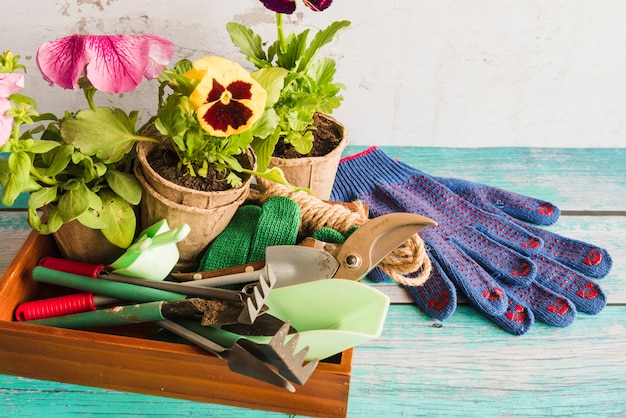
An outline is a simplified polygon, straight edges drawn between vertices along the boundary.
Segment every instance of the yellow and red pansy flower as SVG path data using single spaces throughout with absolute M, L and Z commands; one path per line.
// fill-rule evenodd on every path
M 213 56 L 208 56 L 195 61 L 192 69 L 185 74 L 189 78 L 199 79 L 199 83 L 189 97 L 189 101 L 197 113 L 197 117 L 201 127 L 211 135 L 218 137 L 225 137 L 244 132 L 252 127 L 264 112 L 267 96 L 266 92 L 260 84 L 253 79 L 250 73 L 237 63 L 221 57 Z

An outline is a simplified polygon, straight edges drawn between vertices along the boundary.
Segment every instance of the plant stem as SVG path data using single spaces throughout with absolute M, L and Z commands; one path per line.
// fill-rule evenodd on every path
M 96 90 L 94 87 L 84 88 L 84 93 L 88 103 L 91 110 L 95 110 L 95 106 L 93 100 Z
M 284 54 L 285 52 L 286 54 L 287 47 L 284 33 L 282 15 L 281 13 L 276 13 L 276 18 L 277 36 L 279 44 L 280 52 Z

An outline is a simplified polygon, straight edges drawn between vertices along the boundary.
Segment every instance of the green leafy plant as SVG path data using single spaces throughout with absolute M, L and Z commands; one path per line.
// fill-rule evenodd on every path
M 141 187 L 131 172 L 132 144 L 125 141 L 103 141 L 97 149 L 79 146 L 75 138 L 101 131 L 111 138 L 134 127 L 137 121 L 137 112 L 126 113 L 120 109 L 95 107 L 92 99 L 97 89 L 113 93 L 132 91 L 142 77 L 155 78 L 161 71 L 153 56 L 168 60 L 174 50 L 169 42 L 150 35 L 125 36 L 119 35 L 96 37 L 81 35 L 75 35 L 44 44 L 38 51 L 37 62 L 45 79 L 62 87 L 72 89 L 82 88 L 90 108 L 74 112 L 66 112 L 59 118 L 52 114 L 38 114 L 34 100 L 16 92 L 23 86 L 23 74 L 17 72 L 25 69 L 9 51 L 0 57 L 0 92 L 7 91 L 6 97 L 0 97 L 0 126 L 10 126 L 9 132 L 0 131 L 0 152 L 7 153 L 9 158 L 0 159 L 0 183 L 2 187 L 2 204 L 12 207 L 20 193 L 28 193 L 28 220 L 31 227 L 39 233 L 50 234 L 59 230 L 62 225 L 75 220 L 90 228 L 100 230 L 108 241 L 121 248 L 127 248 L 134 238 L 137 223 L 134 208 L 141 200 Z M 132 59 L 124 60 L 115 54 L 124 50 Z M 80 128 L 83 121 L 91 126 L 87 131 Z M 101 66 L 103 58 L 109 66 Z M 62 55 L 73 59 L 62 60 Z M 32 125 L 31 129 L 23 130 L 28 125 Z M 3 83 L 10 88 L 1 88 Z
M 293 146 L 298 153 L 307 155 L 311 150 L 314 138 L 312 132 L 314 128 L 313 115 L 318 112 L 328 114 L 340 106 L 343 98 L 339 93 L 345 86 L 334 82 L 336 67 L 335 61 L 330 58 L 316 58 L 320 49 L 332 41 L 339 31 L 349 26 L 350 22 L 345 20 L 331 23 L 328 27 L 317 32 L 309 42 L 310 29 L 285 35 L 283 25 L 283 13 L 292 13 L 295 9 L 295 3 L 286 9 L 282 7 L 288 2 L 279 2 L 281 7 L 272 7 L 272 2 L 263 1 L 264 5 L 276 13 L 277 39 L 271 43 L 264 42 L 262 38 L 251 29 L 237 22 L 229 22 L 226 27 L 232 41 L 253 65 L 260 69 L 252 74 L 268 92 L 267 108 L 263 117 L 265 128 L 263 132 L 256 132 L 252 145 L 258 160 L 259 170 L 265 170 L 277 144 L 280 139 Z M 312 9 L 311 2 L 304 2 Z
M 178 169 L 190 175 L 205 177 L 210 167 L 224 175 L 225 180 L 233 187 L 239 187 L 242 183 L 240 173 L 244 172 L 256 174 L 253 170 L 243 167 L 236 157 L 246 152 L 253 138 L 253 130 L 258 128 L 257 123 L 262 116 L 266 101 L 267 94 L 260 84 L 253 79 L 248 71 L 235 62 L 217 56 L 206 56 L 193 62 L 187 59 L 180 60 L 173 68 L 166 68 L 159 78 L 161 82 L 158 109 L 154 124 L 156 128 L 165 140 L 161 139 L 160 143 L 174 152 L 178 157 Z

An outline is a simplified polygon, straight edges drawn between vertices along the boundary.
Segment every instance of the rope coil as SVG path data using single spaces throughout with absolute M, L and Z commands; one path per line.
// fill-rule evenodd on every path
M 293 200 L 300 206 L 302 218 L 299 234 L 308 236 L 313 232 L 323 227 L 332 228 L 344 234 L 350 227 L 362 225 L 369 220 L 366 208 L 361 201 L 352 202 L 352 208 L 340 203 L 330 203 L 301 191 L 295 192 L 284 186 L 275 183 L 263 191 L 251 190 L 250 199 L 258 201 L 262 204 L 271 197 L 276 196 L 288 197 Z M 418 234 L 414 234 L 405 243 L 388 254 L 378 265 L 393 281 L 405 286 L 421 286 L 428 280 L 432 266 L 423 241 Z

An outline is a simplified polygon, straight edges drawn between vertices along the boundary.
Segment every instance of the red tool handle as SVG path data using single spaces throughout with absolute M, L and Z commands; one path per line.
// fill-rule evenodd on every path
M 44 267 L 54 270 L 94 278 L 98 278 L 103 271 L 106 271 L 106 266 L 103 264 L 96 265 L 70 260 L 52 257 L 44 257 L 39 260 L 38 265 Z
M 62 316 L 71 314 L 98 310 L 94 301 L 94 297 L 92 293 L 79 293 L 65 296 L 27 302 L 18 305 L 15 312 L 15 317 L 17 321 L 25 321 Z

